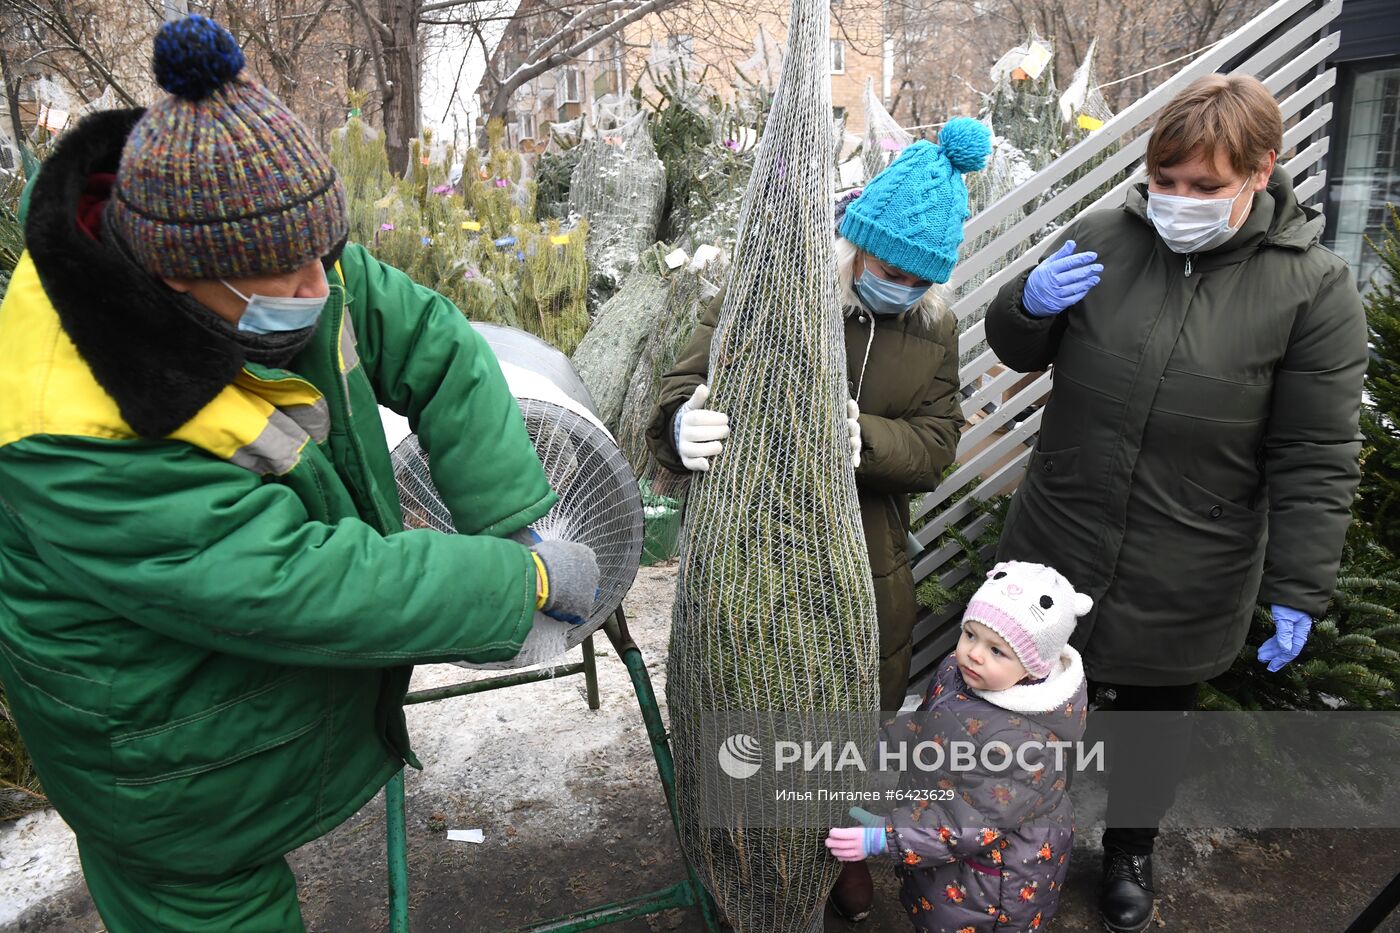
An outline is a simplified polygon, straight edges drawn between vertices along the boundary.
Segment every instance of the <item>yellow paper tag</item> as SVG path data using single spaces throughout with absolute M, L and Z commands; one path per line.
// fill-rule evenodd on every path
M 463 221 L 461 224 L 461 229 L 469 231 L 477 231 L 481 230 L 481 223 L 474 221 Z
M 1046 66 L 1050 63 L 1053 53 L 1049 47 L 1038 41 L 1032 41 L 1026 54 L 1022 60 L 1020 66 L 1031 79 L 1037 79 L 1043 72 Z
M 563 234 L 561 235 L 551 235 L 550 240 L 551 244 L 556 245 L 565 245 L 569 242 L 570 238 L 568 234 Z
M 1079 114 L 1077 120 L 1077 124 L 1079 128 L 1091 131 L 1099 129 L 1104 125 L 1104 121 L 1085 114 Z

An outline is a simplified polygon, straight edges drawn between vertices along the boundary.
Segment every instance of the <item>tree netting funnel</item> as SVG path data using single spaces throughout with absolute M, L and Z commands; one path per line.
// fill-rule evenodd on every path
M 592 399 L 563 354 L 535 336 L 499 325 L 474 324 L 495 353 L 521 411 L 529 435 L 559 500 L 549 514 L 531 526 L 543 538 L 585 543 L 596 552 L 600 571 L 599 596 L 586 624 L 573 626 L 536 613 L 534 626 L 518 655 L 509 661 L 465 667 L 512 668 L 547 662 L 582 642 L 616 610 L 634 580 L 640 562 L 643 538 L 643 509 L 636 478 L 614 440 L 592 411 Z M 455 533 L 451 516 L 430 478 L 428 457 L 411 434 L 393 450 L 393 464 L 406 526 Z
M 728 413 L 732 435 L 708 472 L 696 474 L 683 538 L 667 679 L 683 847 L 728 920 L 739 933 L 802 933 L 821 928 L 824 903 L 841 867 L 823 847 L 824 830 L 800 827 L 791 819 L 752 819 L 737 805 L 743 789 L 722 790 L 719 808 L 707 792 L 729 778 L 717 778 L 717 748 L 706 739 L 705 721 L 734 712 L 815 713 L 876 711 L 877 633 L 872 585 L 843 413 L 849 394 L 833 246 L 834 167 L 832 158 L 829 59 L 830 4 L 825 0 L 793 0 L 781 79 L 743 202 L 730 282 L 713 337 L 710 360 L 711 408 Z M 826 786 L 843 791 L 856 788 L 856 776 L 839 771 Z

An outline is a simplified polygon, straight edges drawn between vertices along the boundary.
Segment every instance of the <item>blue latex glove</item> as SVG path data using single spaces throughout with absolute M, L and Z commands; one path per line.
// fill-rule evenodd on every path
M 1021 302 L 1027 313 L 1033 317 L 1042 318 L 1057 314 L 1082 300 L 1099 281 L 1105 266 L 1097 263 L 1096 252 L 1075 252 L 1076 242 L 1070 239 L 1055 254 L 1044 260 L 1033 270 L 1026 281 Z
M 1313 619 L 1303 612 L 1273 603 L 1271 612 L 1276 628 L 1276 634 L 1259 647 L 1257 658 L 1262 662 L 1266 662 L 1268 672 L 1275 672 L 1298 657 L 1305 644 L 1313 624 Z

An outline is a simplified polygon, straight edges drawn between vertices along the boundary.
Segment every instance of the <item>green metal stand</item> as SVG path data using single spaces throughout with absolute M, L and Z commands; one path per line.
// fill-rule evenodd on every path
M 687 878 L 668 887 L 616 903 L 608 904 L 522 928 L 517 933 L 574 933 L 678 908 L 697 907 L 706 931 L 719 933 L 716 908 L 682 851 Z M 629 672 L 646 728 L 679 846 L 679 812 L 675 796 L 674 765 L 656 697 L 642 655 L 628 631 L 624 612 L 620 607 L 603 628 Z M 589 709 L 598 710 L 600 705 L 592 635 L 583 642 L 583 661 L 534 672 L 523 672 L 410 693 L 404 705 L 435 701 L 580 673 L 584 673 Z M 391 933 L 409 933 L 404 783 L 402 771 L 385 786 Z

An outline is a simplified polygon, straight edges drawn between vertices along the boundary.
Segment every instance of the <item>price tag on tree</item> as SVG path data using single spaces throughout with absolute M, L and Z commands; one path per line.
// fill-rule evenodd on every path
M 1026 55 L 1022 60 L 1020 67 L 1031 80 L 1038 79 L 1052 59 L 1052 51 L 1049 47 L 1038 40 L 1032 40 Z

